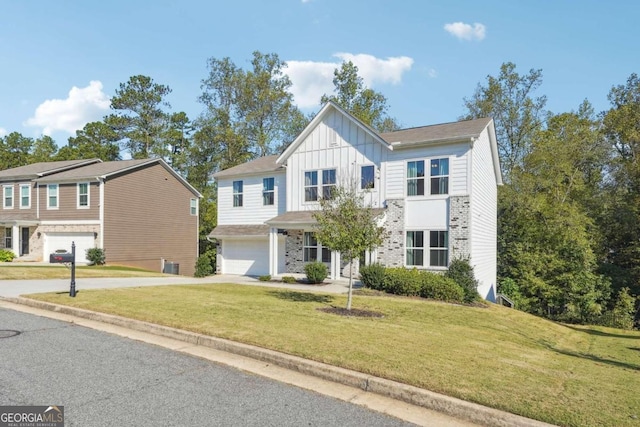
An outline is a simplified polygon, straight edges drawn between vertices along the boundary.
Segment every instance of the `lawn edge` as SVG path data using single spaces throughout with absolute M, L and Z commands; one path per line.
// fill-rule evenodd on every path
M 0 297 L 0 300 L 114 325 L 167 338 L 243 356 L 269 363 L 294 371 L 352 387 L 446 414 L 460 419 L 487 426 L 543 427 L 553 425 L 547 423 L 433 392 L 425 389 L 351 370 L 255 346 L 207 335 L 105 313 L 98 312 L 21 297 Z

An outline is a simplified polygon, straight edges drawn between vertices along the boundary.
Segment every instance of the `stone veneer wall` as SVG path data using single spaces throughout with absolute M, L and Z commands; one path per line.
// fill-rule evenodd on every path
M 470 199 L 468 195 L 463 196 L 450 196 L 450 203 L 449 239 L 450 252 L 449 261 L 458 258 L 466 258 L 470 257 L 470 231 L 469 227 L 470 217 Z
M 303 240 L 304 230 L 289 229 L 287 233 L 285 241 L 285 272 L 292 274 L 305 274 L 304 268 L 305 264 L 303 260 Z
M 377 252 L 377 261 L 382 264 L 388 267 L 400 267 L 404 266 L 404 245 L 405 239 L 404 232 L 404 207 L 405 203 L 403 199 L 397 199 L 395 200 L 387 200 L 386 218 L 385 225 L 388 235 Z

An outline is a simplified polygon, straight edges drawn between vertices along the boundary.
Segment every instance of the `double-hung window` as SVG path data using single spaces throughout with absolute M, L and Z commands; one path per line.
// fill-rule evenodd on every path
M 318 171 L 307 171 L 304 175 L 304 185 L 305 199 L 304 197 L 305 202 L 316 201 L 318 200 L 318 191 L 317 187 L 318 183 Z
M 322 197 L 325 199 L 332 199 L 334 190 L 336 185 L 336 169 L 332 169 L 328 170 L 322 170 L 322 190 L 323 188 Z
M 239 180 L 241 181 L 233 181 L 233 206 L 236 207 L 242 207 L 243 205 L 243 181 Z
M 336 169 L 325 169 L 327 170 L 315 171 L 306 171 L 304 174 L 304 201 L 309 202 L 318 201 L 319 193 L 323 199 L 330 199 L 333 197 L 333 193 L 336 186 Z M 320 177 L 321 182 L 318 181 Z
M 269 178 L 263 178 L 263 190 L 262 194 L 263 198 L 263 205 L 266 206 L 270 205 L 274 205 L 275 197 L 275 190 L 274 183 L 275 179 L 273 177 Z
M 411 161 L 407 163 L 407 196 L 421 196 L 425 194 L 425 189 L 424 160 L 417 161 Z
M 431 178 L 430 183 L 431 189 L 430 194 L 433 195 L 448 194 L 449 170 L 449 161 L 446 157 L 442 159 L 433 159 L 430 161 L 431 167 L 430 176 Z
M 58 209 L 59 205 L 58 200 L 58 196 L 59 188 L 58 184 L 48 184 L 47 187 L 47 209 Z
M 77 207 L 81 209 L 86 209 L 90 207 L 90 202 L 89 183 L 77 183 Z
M 198 214 L 198 199 L 194 198 L 191 198 L 190 201 L 190 215 L 195 216 L 199 215 Z
M 443 267 L 448 267 L 448 231 L 428 231 L 429 238 L 428 247 L 425 244 L 425 231 L 406 231 L 406 266 Z M 425 250 L 428 250 L 429 257 L 427 261 L 425 258 Z
M 20 185 L 20 208 L 22 209 L 26 209 L 30 208 L 30 200 L 31 190 L 30 185 Z
M 6 227 L 5 230 L 4 242 L 5 246 L 3 246 L 7 249 L 12 249 L 12 243 L 13 245 L 12 236 L 12 228 L 10 227 Z
M 303 262 L 311 262 L 320 261 L 324 263 L 331 263 L 331 257 L 329 249 L 322 246 L 317 240 L 314 232 L 305 232 L 303 239 Z M 319 259 L 318 254 L 321 254 Z
M 3 189 L 3 205 L 4 209 L 13 209 L 13 186 L 4 186 Z
M 375 169 L 373 165 L 366 165 L 361 167 L 361 189 L 373 189 L 375 186 Z

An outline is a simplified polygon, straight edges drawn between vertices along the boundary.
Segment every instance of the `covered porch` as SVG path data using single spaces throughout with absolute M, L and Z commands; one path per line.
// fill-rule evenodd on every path
M 40 260 L 41 254 L 38 250 L 42 248 L 38 243 L 37 228 L 40 223 L 35 220 L 0 220 L 0 248 L 11 250 L 16 255 L 17 259 L 28 260 Z

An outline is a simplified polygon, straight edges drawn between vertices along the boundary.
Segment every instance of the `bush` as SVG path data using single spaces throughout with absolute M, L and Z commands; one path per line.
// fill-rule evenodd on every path
M 464 301 L 465 293 L 463 289 L 452 279 L 444 276 L 445 275 L 429 272 L 422 272 L 421 275 L 422 283 L 421 281 L 420 297 L 450 302 L 460 302 Z
M 455 259 L 451 261 L 448 271 L 445 273 L 445 277 L 453 279 L 464 291 L 464 302 L 468 303 L 479 300 L 480 296 L 477 290 L 478 282 L 475 278 L 474 272 L 469 260 L 463 258 L 461 259 Z
M 305 265 L 305 271 L 308 281 L 313 284 L 322 283 L 328 274 L 326 265 L 320 262 L 315 262 L 309 263 Z
M 295 277 L 291 276 L 283 276 L 282 278 L 282 282 L 289 284 L 293 284 L 298 282 L 297 281 Z
M 12 262 L 15 257 L 15 253 L 12 251 L 8 249 L 0 249 L 0 262 Z
M 209 250 L 199 256 L 196 262 L 194 277 L 205 277 L 213 274 L 215 270 L 215 250 Z
M 258 277 L 258 280 L 261 281 L 266 282 L 271 280 L 271 275 L 262 275 Z
M 384 278 L 383 291 L 399 295 L 412 296 L 417 296 L 420 294 L 421 282 L 421 277 L 420 272 L 416 269 L 408 269 L 401 267 L 395 268 L 386 268 Z
M 365 287 L 370 288 L 376 290 L 383 290 L 385 274 L 385 267 L 379 263 L 375 263 L 367 266 L 361 266 L 359 271 L 360 275 L 360 279 L 362 283 Z
M 90 265 L 104 265 L 106 261 L 105 253 L 104 249 L 100 248 L 90 248 L 86 250 L 86 258 L 90 263 Z

